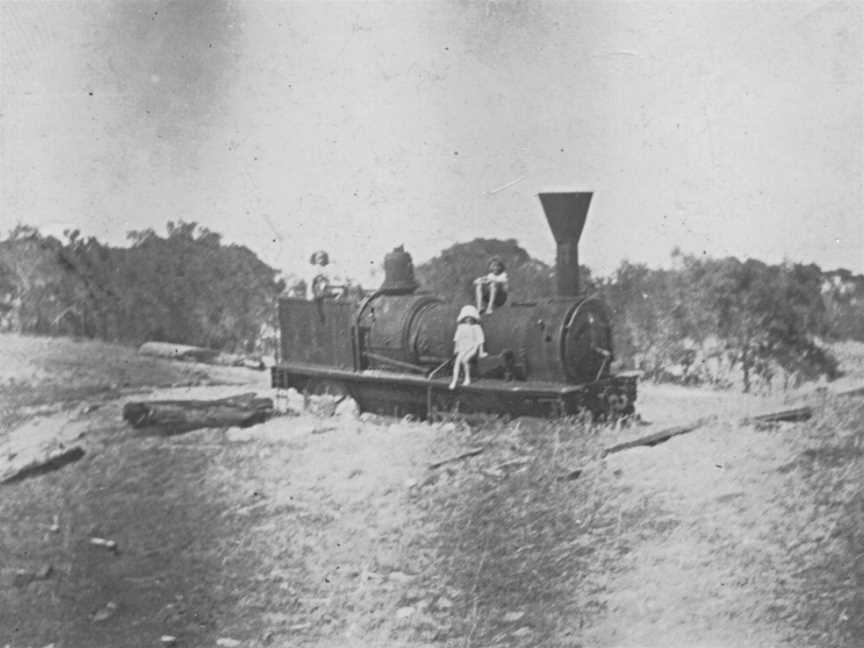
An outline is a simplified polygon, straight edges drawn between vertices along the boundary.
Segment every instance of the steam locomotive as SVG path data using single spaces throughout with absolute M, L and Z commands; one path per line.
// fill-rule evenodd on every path
M 449 389 L 457 314 L 464 304 L 452 303 L 418 288 L 410 255 L 399 247 L 384 258 L 385 279 L 380 288 L 356 302 L 323 298 L 308 300 L 285 296 L 279 299 L 280 359 L 272 369 L 272 386 L 307 392 L 328 389 L 352 396 L 360 410 L 390 415 L 426 418 L 441 412 L 486 412 L 512 416 L 564 416 L 586 411 L 601 417 L 632 415 L 637 394 L 637 373 L 612 373 L 612 330 L 606 305 L 596 297 L 580 295 L 578 246 L 593 193 L 539 193 L 539 198 L 556 242 L 556 297 L 529 302 L 508 302 L 482 319 L 488 356 L 477 360 L 472 384 Z

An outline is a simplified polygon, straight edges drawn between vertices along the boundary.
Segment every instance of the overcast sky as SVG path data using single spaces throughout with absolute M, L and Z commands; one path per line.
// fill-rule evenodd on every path
M 4 234 L 20 221 L 56 233 L 69 226 L 119 245 L 128 230 L 163 229 L 168 220 L 194 220 L 250 248 L 282 271 L 301 272 L 312 249 L 325 246 L 345 269 L 358 276 L 402 242 L 419 263 L 453 243 L 479 237 L 515 238 L 532 254 L 551 263 L 555 248 L 535 194 L 550 187 L 595 191 L 581 246 L 582 261 L 599 274 L 609 273 L 623 260 L 667 265 L 674 246 L 690 253 L 807 262 L 864 273 L 864 3 L 356 2 L 351 3 L 187 1 L 0 2 L 2 200 L 0 230 Z

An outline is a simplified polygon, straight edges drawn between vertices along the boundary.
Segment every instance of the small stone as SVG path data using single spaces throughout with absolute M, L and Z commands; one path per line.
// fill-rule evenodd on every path
M 522 626 L 513 633 L 513 637 L 524 637 L 529 635 L 534 631 L 528 626 Z
M 37 580 L 47 580 L 53 574 L 53 567 L 50 565 L 45 565 L 36 572 L 20 569 L 15 571 L 12 578 L 12 584 L 17 587 L 24 587 Z
M 171 635 L 161 635 L 160 640 L 163 644 L 168 645 L 172 645 L 176 643 L 176 637 Z
M 405 481 L 405 488 L 409 490 L 417 486 L 419 482 L 415 479 L 409 479 Z
M 105 621 L 109 619 L 116 613 L 117 609 L 117 604 L 113 602 L 108 602 L 102 609 L 96 612 L 93 616 L 93 622 L 101 622 Z
M 335 409 L 334 415 L 337 416 L 349 418 L 357 418 L 359 415 L 359 410 L 355 401 L 351 398 L 347 398 L 337 405 Z
M 416 601 L 421 601 L 424 597 L 426 593 L 425 591 L 417 587 L 413 587 L 408 589 L 404 592 L 403 596 L 403 600 L 407 602 L 413 603 L 417 605 Z
M 414 614 L 415 608 L 411 606 L 400 607 L 396 612 L 396 617 L 399 619 L 405 619 L 409 617 Z
M 236 648 L 241 645 L 241 641 L 231 638 L 220 638 L 216 640 L 217 647 L 218 646 L 221 648 Z
M 117 544 L 114 540 L 110 540 L 97 537 L 91 537 L 89 541 L 91 545 L 96 546 L 103 547 L 111 551 L 117 552 Z
M 400 571 L 393 571 L 388 575 L 388 579 L 394 582 L 404 584 L 410 583 L 415 577 Z
M 507 612 L 503 617 L 503 621 L 507 623 L 513 623 L 518 621 L 523 618 L 525 613 L 520 611 Z
M 448 610 L 452 608 L 454 604 L 451 600 L 444 596 L 442 596 L 435 602 L 435 607 L 440 610 Z

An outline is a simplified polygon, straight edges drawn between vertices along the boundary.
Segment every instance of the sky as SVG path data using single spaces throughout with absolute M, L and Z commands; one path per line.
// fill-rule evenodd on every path
M 167 221 L 194 221 L 252 249 L 265 261 L 287 273 L 302 274 L 312 251 L 324 247 L 344 271 L 362 279 L 379 266 L 386 252 L 402 243 L 419 264 L 453 244 L 478 237 L 515 239 L 533 255 L 552 263 L 555 247 L 536 194 L 549 188 L 595 192 L 580 246 L 581 261 L 599 275 L 609 274 L 623 261 L 668 266 L 673 247 L 690 254 L 810 263 L 864 272 L 864 8 L 859 2 L 463 2 L 297 2 L 205 0 L 0 1 L 0 234 L 23 222 L 54 234 L 73 228 L 113 244 L 126 244 L 126 232 L 151 228 L 164 233 Z

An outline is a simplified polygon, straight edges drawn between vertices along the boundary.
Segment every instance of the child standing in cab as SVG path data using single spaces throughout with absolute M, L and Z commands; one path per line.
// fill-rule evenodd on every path
M 487 357 L 484 349 L 485 337 L 480 321 L 480 316 L 478 311 L 474 306 L 466 305 L 461 310 L 457 319 L 457 325 L 454 337 L 454 363 L 453 376 L 449 387 L 452 391 L 456 387 L 460 374 L 463 369 L 465 374 L 464 385 L 471 385 L 470 364 L 478 357 Z
M 474 281 L 477 311 L 482 312 L 485 304 L 485 314 L 492 314 L 494 307 L 498 307 L 506 303 L 508 288 L 508 279 L 505 267 L 501 259 L 496 256 L 491 259 L 488 266 L 489 272 Z

